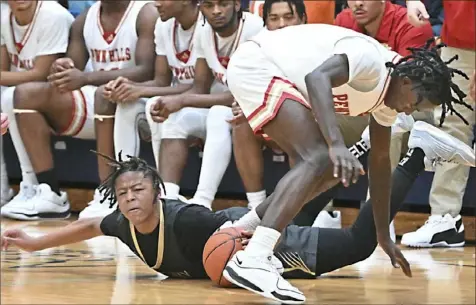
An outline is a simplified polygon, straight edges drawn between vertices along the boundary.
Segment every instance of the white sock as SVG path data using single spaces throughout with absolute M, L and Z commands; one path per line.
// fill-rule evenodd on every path
M 180 186 L 176 184 L 168 182 L 164 182 L 165 190 L 165 195 L 161 197 L 171 199 L 178 199 L 180 188 Z
M 248 201 L 248 206 L 250 209 L 254 209 L 266 199 L 266 191 L 264 190 L 260 190 L 262 191 L 254 192 L 246 193 L 246 194 Z
M 194 202 L 199 202 L 207 206 L 211 206 L 221 181 L 230 161 L 232 152 L 231 125 L 226 121 L 232 118 L 232 113 L 230 107 L 220 106 L 213 106 L 209 111 L 207 118 L 206 132 L 207 132 L 204 148 L 200 175 L 197 190 L 192 200 Z
M 246 247 L 245 251 L 251 255 L 260 256 L 268 256 L 272 254 L 277 243 L 281 235 L 281 233 L 273 229 L 261 226 L 258 226 L 252 237 L 249 242 L 248 246 Z
M 159 167 L 159 154 L 161 141 L 162 137 L 161 130 L 161 124 L 154 122 L 152 119 L 150 112 L 151 107 L 155 104 L 156 100 L 156 98 L 152 98 L 147 101 L 145 113 L 147 121 L 151 130 L 152 145 L 153 153 L 156 165 L 156 169 L 160 172 Z
M 114 143 L 116 158 L 118 158 L 119 153 L 122 152 L 122 160 L 128 160 L 127 155 L 134 156 L 138 156 L 140 149 L 140 137 L 138 131 L 138 120 L 140 117 L 145 115 L 145 105 L 142 99 L 132 103 L 121 103 L 117 105 L 114 124 Z
M 31 185 L 37 185 L 38 183 L 37 178 L 31 163 L 27 152 L 23 142 L 21 138 L 17 123 L 16 118 L 14 111 L 14 102 L 13 100 L 15 87 L 10 87 L 3 91 L 1 96 L 2 110 L 7 114 L 9 121 L 9 133 L 15 148 L 16 152 L 19 162 L 22 174 L 22 181 Z M 29 115 L 27 114 L 20 114 L 23 115 Z
M 242 228 L 247 231 L 254 231 L 259 225 L 261 221 L 261 220 L 256 212 L 257 211 L 253 209 L 243 216 L 233 224 L 233 227 L 238 227 Z

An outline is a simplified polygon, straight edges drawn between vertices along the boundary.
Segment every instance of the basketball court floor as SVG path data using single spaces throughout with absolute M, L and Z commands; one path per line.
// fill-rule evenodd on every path
M 241 289 L 230 289 L 216 288 L 209 280 L 184 280 L 164 279 L 144 266 L 122 243 L 109 237 L 100 237 L 89 241 L 34 253 L 21 252 L 13 248 L 1 253 L 1 304 L 229 304 L 273 304 L 273 302 Z M 406 278 L 401 271 L 392 267 L 385 254 L 379 249 L 367 260 L 353 266 L 332 272 L 314 280 L 298 280 L 292 282 L 306 294 L 308 304 L 475 304 L 475 247 L 470 246 L 460 249 L 441 249 L 403 250 L 412 267 L 413 279 Z M 2 219 L 2 230 L 16 226 L 23 227 L 29 234 L 34 235 L 45 233 L 55 227 L 65 225 L 69 221 L 35 222 L 14 222 Z

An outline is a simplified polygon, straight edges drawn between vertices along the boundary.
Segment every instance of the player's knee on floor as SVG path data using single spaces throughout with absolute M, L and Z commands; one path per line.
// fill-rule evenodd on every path
M 104 87 L 105 86 L 102 86 L 97 88 L 95 92 L 94 101 L 94 105 L 95 119 L 102 121 L 105 119 L 111 119 L 115 118 L 116 104 L 111 102 L 107 100 L 103 97 Z
M 186 139 L 190 137 L 194 137 L 202 139 L 205 139 L 206 131 L 207 109 L 189 108 L 184 108 L 177 112 L 170 115 L 167 120 L 162 123 L 162 139 Z

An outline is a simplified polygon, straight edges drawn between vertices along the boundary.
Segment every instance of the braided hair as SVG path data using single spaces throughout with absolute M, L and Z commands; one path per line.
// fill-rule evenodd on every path
M 445 62 L 439 57 L 438 50 L 447 46 L 442 43 L 432 46 L 436 39 L 432 38 L 421 48 L 408 48 L 411 54 L 401 59 L 395 64 L 387 61 L 386 66 L 393 69 L 391 76 L 404 77 L 408 77 L 414 85 L 412 88 L 418 92 L 417 105 L 426 97 L 433 105 L 442 105 L 442 114 L 440 120 L 440 127 L 442 126 L 448 112 L 455 114 L 467 125 L 470 123 L 459 113 L 454 108 L 453 103 L 462 105 L 471 110 L 474 108 L 462 100 L 467 96 L 451 79 L 457 74 L 467 79 L 469 79 L 465 73 L 457 69 L 452 68 L 448 66 L 452 61 L 459 59 L 457 54 L 449 60 Z M 457 97 L 452 96 L 453 91 Z
M 124 173 L 129 172 L 142 172 L 145 177 L 149 177 L 152 181 L 152 186 L 156 193 L 155 198 L 159 196 L 161 192 L 161 187 L 165 191 L 164 183 L 156 169 L 147 164 L 145 160 L 127 155 L 129 159 L 126 161 L 122 161 L 122 152 L 119 152 L 118 161 L 110 157 L 95 151 L 93 152 L 111 162 L 108 164 L 115 169 L 113 173 L 108 176 L 98 188 L 99 191 L 105 195 L 103 197 L 100 202 L 102 203 L 109 199 L 109 206 L 111 207 L 118 201 L 115 192 L 115 184 L 118 177 Z
M 307 19 L 306 8 L 304 2 L 304 0 L 265 0 L 263 7 L 262 17 L 265 24 L 266 24 L 267 19 L 272 7 L 273 3 L 287 2 L 288 5 L 292 14 L 294 14 L 294 11 L 293 6 L 295 7 L 297 15 L 301 20 L 305 20 Z

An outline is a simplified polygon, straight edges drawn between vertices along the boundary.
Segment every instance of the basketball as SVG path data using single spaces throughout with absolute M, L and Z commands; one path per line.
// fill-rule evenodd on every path
M 203 265 L 207 274 L 212 281 L 219 286 L 224 287 L 232 287 L 233 285 L 223 277 L 222 273 L 225 267 L 228 262 L 236 252 L 243 249 L 241 241 L 242 240 L 240 228 L 229 227 L 218 231 L 209 238 L 204 248 L 203 255 Z

